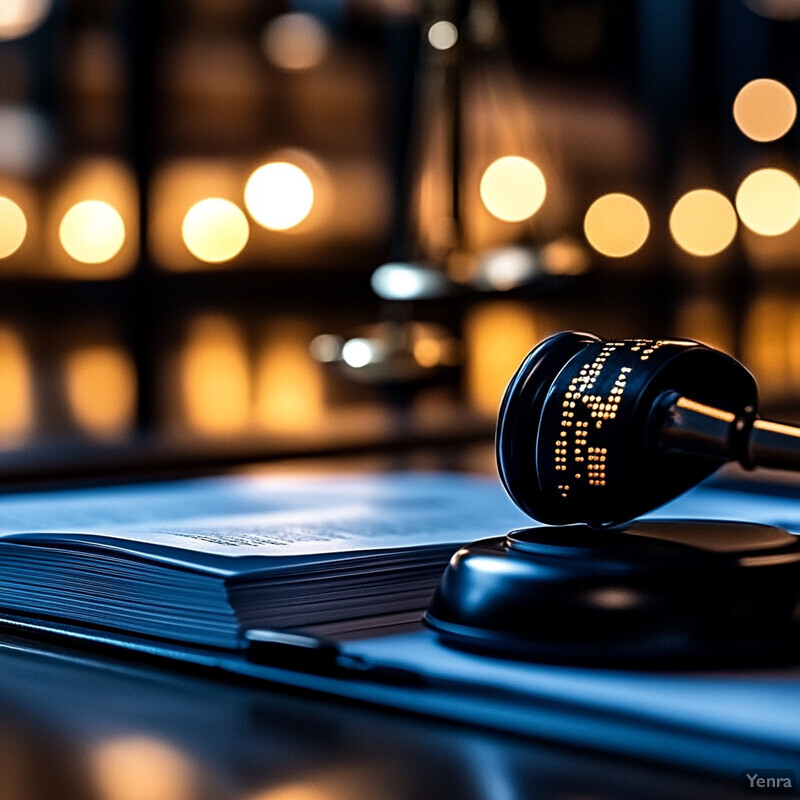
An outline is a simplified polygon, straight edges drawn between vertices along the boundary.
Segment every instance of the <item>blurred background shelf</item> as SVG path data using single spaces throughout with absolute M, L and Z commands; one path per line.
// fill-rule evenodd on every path
M 760 381 L 765 412 L 800 419 L 800 194 L 795 95 L 800 85 L 800 0 L 540 0 L 181 0 L 167 4 L 112 0 L 13 0 L 0 8 L 0 470 L 23 477 L 70 467 L 83 474 L 166 465 L 206 464 L 440 442 L 490 441 L 499 396 L 519 360 L 540 338 L 561 329 L 584 328 L 606 336 L 685 336 L 706 341 L 743 359 Z

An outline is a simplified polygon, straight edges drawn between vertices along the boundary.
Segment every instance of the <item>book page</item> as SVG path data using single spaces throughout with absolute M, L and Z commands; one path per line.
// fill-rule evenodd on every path
M 528 518 L 514 507 L 497 481 L 445 473 L 397 473 L 316 479 L 242 476 L 132 486 L 76 490 L 0 497 L 0 540 L 48 543 L 100 542 L 100 538 L 222 556 L 301 556 L 467 543 L 473 539 L 504 535 L 509 529 L 531 524 Z

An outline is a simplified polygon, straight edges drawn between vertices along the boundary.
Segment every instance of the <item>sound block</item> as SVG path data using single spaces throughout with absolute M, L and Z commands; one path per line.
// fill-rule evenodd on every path
M 585 525 L 532 527 L 513 531 L 506 536 L 478 541 L 458 551 L 447 568 L 424 620 L 446 643 L 457 647 L 550 662 L 582 664 L 692 666 L 793 660 L 797 655 L 800 624 L 800 539 L 782 529 L 766 525 L 718 521 L 650 520 L 634 522 L 623 529 L 595 529 Z

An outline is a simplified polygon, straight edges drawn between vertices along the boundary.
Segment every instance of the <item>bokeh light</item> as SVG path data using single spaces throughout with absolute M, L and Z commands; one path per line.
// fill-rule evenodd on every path
M 498 219 L 508 222 L 518 222 L 529 218 L 537 212 L 545 200 L 547 188 L 545 179 L 539 167 L 528 159 L 518 156 L 506 156 L 498 159 L 488 166 L 480 181 L 480 196 L 487 210 Z
M 337 361 L 340 357 L 344 341 L 341 336 L 330 334 L 320 334 L 312 339 L 309 345 L 309 353 L 314 360 L 320 363 L 331 363 Z
M 472 282 L 476 288 L 497 291 L 507 291 L 518 287 L 533 280 L 540 272 L 540 265 L 536 254 L 532 248 L 518 245 L 513 245 L 494 249 L 483 254 L 478 260 Z
M 364 767 L 344 769 L 340 768 L 317 772 L 311 779 L 276 782 L 264 789 L 258 789 L 255 793 L 241 796 L 241 800 L 340 800 L 364 795 L 365 775 Z
M 211 435 L 227 435 L 243 431 L 250 423 L 251 395 L 251 379 L 244 337 L 238 326 L 227 318 L 215 316 L 202 316 L 192 322 L 187 333 L 186 345 L 180 357 L 179 372 L 185 417 L 191 429 Z
M 1 0 L 0 5 L 0 41 L 15 39 L 28 35 L 40 26 L 50 11 L 52 4 L 52 0 Z
M 6 197 L 0 197 L 0 259 L 8 257 L 18 250 L 25 238 L 27 231 L 27 222 L 24 212 L 17 203 Z
M 733 114 L 737 125 L 744 134 L 755 141 L 764 142 L 776 140 L 788 132 L 794 123 L 797 115 L 797 106 L 793 93 L 783 84 L 773 79 L 761 78 L 749 82 L 738 92 L 733 105 Z
M 546 332 L 538 323 L 531 308 L 523 303 L 498 301 L 481 304 L 470 309 L 466 317 L 464 332 L 466 363 L 466 389 L 471 404 L 478 410 L 490 416 L 496 416 L 505 387 L 526 354 Z
M 435 324 L 421 323 L 415 323 L 411 330 L 411 348 L 414 359 L 420 367 L 427 369 L 449 366 L 450 367 L 459 365 L 462 360 L 461 341 L 451 335 L 449 331 Z
M 48 162 L 54 150 L 53 132 L 51 125 L 45 116 L 32 108 L 23 105 L 5 104 L 0 107 L 0 140 L 3 144 L 0 150 L 0 171 L 8 174 L 23 175 L 31 175 L 43 169 Z
M 780 21 L 788 21 L 800 19 L 800 0 L 744 0 L 745 4 L 753 11 L 762 16 Z
M 16 331 L 2 324 L 0 328 L 0 384 L 4 388 L 0 394 L 0 445 L 5 446 L 16 444 L 30 433 L 34 423 L 33 384 L 32 367 L 30 356 L 24 343 Z
M 433 368 L 441 363 L 444 348 L 442 341 L 433 337 L 418 338 L 413 344 L 412 351 L 415 359 L 420 366 L 427 368 Z
M 584 219 L 584 232 L 588 241 L 593 248 L 602 254 L 610 257 L 619 258 L 631 255 L 640 249 L 647 239 L 650 229 L 649 217 L 643 205 L 633 197 L 620 193 L 610 193 L 595 200 L 588 209 Z
M 342 348 L 342 360 L 349 366 L 356 369 L 364 367 L 373 361 L 375 353 L 373 345 L 368 339 L 360 338 L 354 338 L 347 341 Z
M 797 300 L 784 292 L 768 291 L 755 295 L 749 304 L 742 328 L 742 359 L 758 378 L 760 399 L 770 403 L 783 403 L 796 394 L 800 384 L 800 311 Z
M 309 352 L 309 329 L 300 321 L 285 320 L 269 332 L 260 350 L 256 362 L 255 399 L 255 420 L 262 429 L 278 432 L 299 433 L 315 429 L 320 424 L 324 409 L 324 389 L 321 371 Z
M 179 271 L 191 271 L 224 268 L 224 262 L 217 264 L 199 260 L 188 249 L 182 235 L 182 227 L 187 211 L 195 204 L 210 197 L 226 199 L 235 204 L 241 196 L 243 181 L 242 169 L 228 160 L 216 159 L 192 159 L 168 160 L 156 170 L 153 176 L 149 199 L 150 215 L 148 238 L 154 258 L 163 268 Z
M 549 274 L 571 276 L 583 274 L 590 270 L 591 264 L 589 251 L 585 244 L 570 236 L 563 236 L 543 246 L 540 251 L 540 260 L 542 268 Z
M 97 345 L 79 348 L 68 354 L 65 364 L 66 395 L 72 415 L 80 427 L 90 435 L 105 438 L 127 433 L 133 425 L 136 405 L 136 372 L 130 356 L 121 348 L 109 345 Z
M 391 262 L 382 265 L 375 270 L 370 278 L 371 286 L 376 295 L 386 300 L 407 300 L 431 298 L 445 294 L 448 288 L 448 282 L 445 275 L 434 267 L 412 262 Z
M 310 178 L 299 166 L 286 162 L 272 162 L 261 166 L 252 173 L 246 184 L 244 197 L 246 206 L 250 214 L 260 225 L 271 230 L 287 230 L 300 224 L 309 214 L 314 202 L 314 189 Z
M 330 44 L 330 37 L 324 25 L 313 15 L 301 12 L 293 12 L 278 16 L 265 27 L 261 41 L 262 49 L 267 59 L 275 66 L 288 71 L 295 72 L 311 69 L 321 63 L 327 54 Z
M 458 39 L 458 29 L 451 21 L 441 20 L 432 24 L 428 30 L 427 38 L 432 47 L 438 50 L 447 50 L 452 48 L 456 43 Z
M 246 216 L 236 204 L 222 198 L 206 198 L 194 204 L 185 215 L 182 226 L 182 236 L 187 249 L 197 258 L 204 262 L 218 263 L 230 260 L 239 254 L 245 246 L 249 237 L 249 227 Z
M 139 253 L 139 195 L 137 181 L 129 165 L 122 160 L 107 158 L 78 159 L 61 173 L 47 199 L 43 224 L 43 234 L 48 247 L 49 262 L 42 271 L 73 279 L 106 280 L 124 276 L 136 265 Z M 27 215 L 31 225 L 36 223 L 33 210 Z
M 111 204 L 98 200 L 86 200 L 73 205 L 62 218 L 59 228 L 59 240 L 66 253 L 78 262 L 89 264 L 97 264 L 109 261 L 120 251 L 125 241 L 125 225 L 118 211 Z
M 98 793 L 106 800 L 184 800 L 196 795 L 199 779 L 192 761 L 172 744 L 164 740 L 147 736 L 122 736 L 99 741 L 89 753 L 89 769 Z
M 800 219 L 800 186 L 793 176 L 782 170 L 773 168 L 765 168 L 753 172 L 744 179 L 737 190 L 735 201 L 736 207 L 743 224 L 756 233 L 766 236 L 776 236 L 785 233 L 794 227 Z
M 697 189 L 684 194 L 675 204 L 669 218 L 669 228 L 675 242 L 685 251 L 692 255 L 704 257 L 716 255 L 725 249 L 732 241 L 736 233 L 738 225 L 736 213 L 730 201 L 719 192 L 709 189 Z

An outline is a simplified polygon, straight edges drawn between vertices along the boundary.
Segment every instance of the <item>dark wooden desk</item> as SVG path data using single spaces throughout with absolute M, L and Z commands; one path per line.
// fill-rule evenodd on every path
M 737 775 L 728 780 L 688 774 L 511 737 L 328 699 L 230 684 L 113 659 L 99 659 L 50 647 L 33 648 L 0 645 L 0 798 L 11 800 L 358 800 L 423 800 L 427 798 L 469 800 L 649 798 L 653 799 L 741 797 Z

